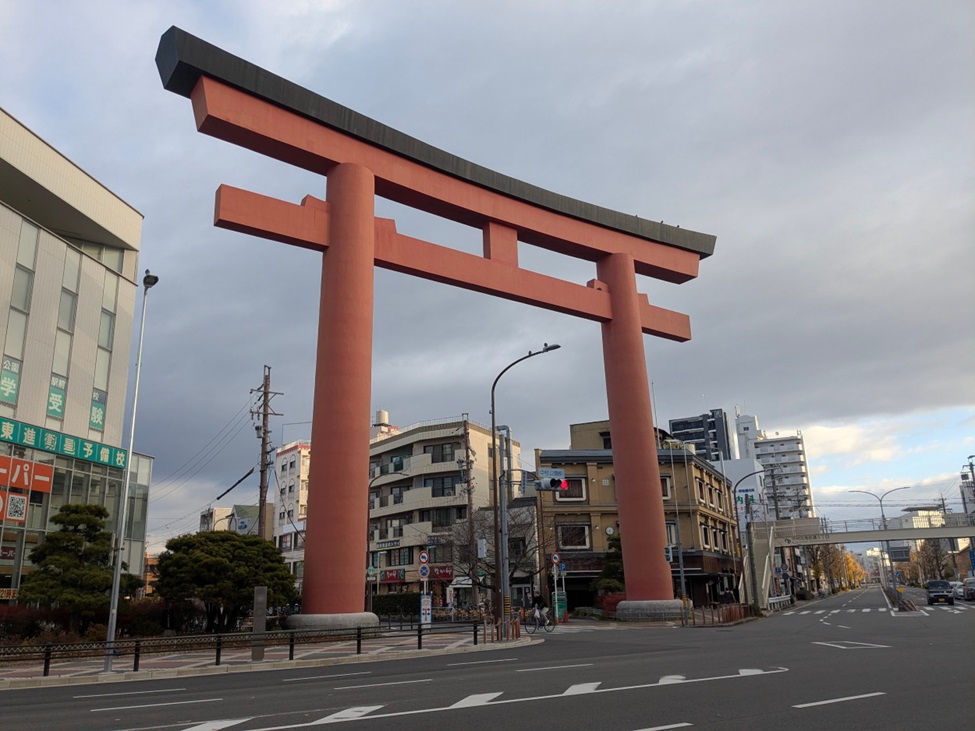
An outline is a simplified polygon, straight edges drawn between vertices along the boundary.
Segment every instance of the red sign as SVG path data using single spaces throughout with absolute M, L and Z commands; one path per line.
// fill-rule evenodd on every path
M 13 487 L 47 493 L 51 492 L 54 470 L 53 465 L 41 464 L 7 456 L 0 456 L 0 486 Z
M 16 549 L 12 546 L 4 546 L 0 548 L 0 559 L 9 560 L 13 560 L 16 555 Z
M 431 578 L 439 580 L 452 581 L 454 577 L 454 573 L 453 566 L 449 565 L 443 566 L 431 566 Z
M 400 582 L 405 580 L 405 569 L 384 569 L 381 574 L 381 582 Z

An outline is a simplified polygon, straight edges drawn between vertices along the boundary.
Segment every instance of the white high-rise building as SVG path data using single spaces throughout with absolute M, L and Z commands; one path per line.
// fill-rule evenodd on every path
M 777 432 L 770 436 L 759 429 L 757 417 L 736 413 L 736 430 L 741 457 L 757 459 L 764 468 L 771 468 L 765 480 L 765 495 L 768 502 L 770 516 L 779 519 L 816 517 L 802 434 L 798 431 L 792 435 L 781 435 Z

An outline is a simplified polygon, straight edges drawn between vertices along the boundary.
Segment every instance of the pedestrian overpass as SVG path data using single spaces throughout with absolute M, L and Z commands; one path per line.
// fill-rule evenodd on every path
M 836 521 L 825 518 L 810 518 L 759 522 L 753 520 L 745 534 L 747 539 L 743 559 L 747 574 L 751 574 L 748 591 L 754 602 L 766 610 L 770 605 L 769 590 L 775 573 L 774 549 L 829 544 L 875 543 L 893 541 L 957 538 L 971 538 L 975 543 L 975 514 L 949 514 L 913 516 L 891 520 L 879 519 L 847 521 Z

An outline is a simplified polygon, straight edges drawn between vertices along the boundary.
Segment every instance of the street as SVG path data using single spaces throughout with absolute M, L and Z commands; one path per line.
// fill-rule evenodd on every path
M 872 587 L 804 603 L 761 620 L 729 627 L 681 628 L 589 622 L 563 625 L 530 646 L 487 652 L 394 661 L 133 682 L 3 691 L 4 725 L 17 730 L 176 729 L 251 731 L 352 723 L 363 728 L 428 729 L 432 727 L 473 729 L 618 729 L 628 731 L 681 728 L 720 729 L 895 729 L 970 726 L 975 648 L 975 602 L 926 608 L 922 592 L 913 598 L 925 611 L 909 614 L 890 612 L 879 588 Z

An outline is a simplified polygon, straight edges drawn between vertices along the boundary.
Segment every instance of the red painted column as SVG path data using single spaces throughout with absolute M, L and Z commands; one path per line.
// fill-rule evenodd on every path
M 363 612 L 368 513 L 367 495 L 370 427 L 374 270 L 374 174 L 358 164 L 341 164 L 328 171 L 327 196 L 329 207 L 329 247 L 323 256 L 312 432 L 312 459 L 309 479 L 302 606 L 302 614 L 338 614 Z
M 665 558 L 666 533 L 659 468 L 654 433 L 648 377 L 641 325 L 634 259 L 629 254 L 611 254 L 597 261 L 597 276 L 609 289 L 613 319 L 602 323 L 603 352 L 622 549 L 626 571 L 626 600 L 674 600 L 670 567 Z

